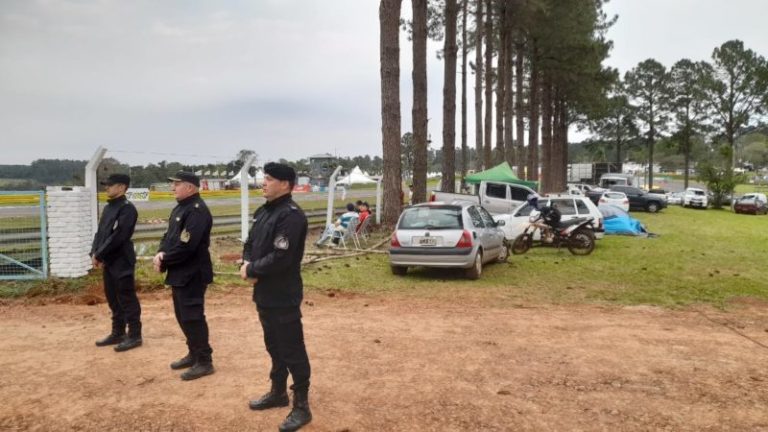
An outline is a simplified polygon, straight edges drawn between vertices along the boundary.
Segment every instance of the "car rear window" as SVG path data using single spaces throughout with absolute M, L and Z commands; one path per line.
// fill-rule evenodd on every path
M 567 199 L 555 199 L 551 200 L 550 206 L 554 207 L 558 209 L 562 215 L 573 215 L 577 213 L 574 206 L 574 200 L 570 198 Z
M 621 199 L 625 198 L 625 195 L 622 193 L 607 193 L 604 195 L 608 198 L 613 199 Z
M 583 215 L 587 215 L 591 214 L 590 210 L 586 203 L 582 200 L 581 199 L 577 199 L 575 200 L 578 213 L 578 214 Z
M 400 229 L 431 229 L 435 230 L 442 229 L 462 229 L 461 207 L 451 206 L 430 207 L 425 206 L 412 208 L 405 210 L 399 226 Z

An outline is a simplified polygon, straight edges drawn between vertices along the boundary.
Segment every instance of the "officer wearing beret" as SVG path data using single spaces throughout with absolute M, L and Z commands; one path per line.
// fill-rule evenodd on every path
M 159 251 L 152 261 L 156 271 L 167 272 L 165 283 L 171 286 L 175 316 L 186 338 L 188 354 L 170 365 L 173 370 L 190 368 L 181 375 L 182 380 L 193 380 L 213 373 L 212 350 L 209 344 L 209 331 L 204 312 L 204 298 L 207 287 L 213 280 L 212 264 L 209 252 L 210 236 L 212 225 L 212 215 L 199 194 L 200 178 L 193 173 L 181 171 L 169 179 L 178 204 L 172 211 L 169 220 L 168 229 L 161 241 Z
M 249 402 L 250 409 L 259 410 L 288 406 L 287 381 L 289 372 L 293 380 L 293 407 L 289 415 L 279 427 L 279 431 L 294 431 L 309 423 L 312 418 L 308 402 L 308 393 L 310 382 L 310 365 L 304 342 L 300 307 L 303 296 L 303 284 L 300 272 L 308 226 L 305 214 L 292 199 L 291 192 L 296 180 L 296 174 L 292 167 L 276 163 L 269 163 L 264 166 L 263 194 L 267 202 L 255 212 L 253 224 L 243 250 L 243 264 L 240 270 L 242 279 L 253 281 L 254 290 L 253 296 L 263 331 L 265 347 L 271 358 L 272 364 L 270 374 L 271 390 L 258 399 Z
M 101 216 L 90 254 L 94 268 L 103 268 L 103 277 L 105 293 L 112 315 L 112 331 L 107 337 L 96 342 L 97 346 L 115 345 L 115 351 L 122 352 L 142 345 L 141 308 L 136 294 L 134 277 L 136 258 L 131 238 L 133 234 L 138 215 L 135 206 L 124 196 L 130 183 L 130 176 L 123 174 L 110 174 L 106 180 L 101 182 L 105 189 L 108 199 Z M 126 323 L 129 330 L 126 339 Z

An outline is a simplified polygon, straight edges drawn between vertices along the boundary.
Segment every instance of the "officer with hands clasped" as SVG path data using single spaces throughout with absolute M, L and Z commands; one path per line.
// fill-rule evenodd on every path
M 308 226 L 305 214 L 292 199 L 291 192 L 296 181 L 296 174 L 293 168 L 279 163 L 269 163 L 264 166 L 265 176 L 263 190 L 266 203 L 255 212 L 253 223 L 243 251 L 243 263 L 240 270 L 241 277 L 253 283 L 253 297 L 263 331 L 264 342 L 272 363 L 270 374 L 271 390 L 258 399 L 249 402 L 249 406 L 253 411 L 288 406 L 287 379 L 290 372 L 293 380 L 293 407 L 289 415 L 279 427 L 279 431 L 294 431 L 309 423 L 312 418 L 308 402 L 310 365 L 304 342 L 300 307 L 303 297 L 303 284 L 300 272 Z
M 153 259 L 155 271 L 167 272 L 165 283 L 171 286 L 175 316 L 186 338 L 189 354 L 169 365 L 175 370 L 190 368 L 181 375 L 182 380 L 193 380 L 213 373 L 212 350 L 209 344 L 209 331 L 204 311 L 205 294 L 207 287 L 213 280 L 212 264 L 209 250 L 212 215 L 199 193 L 200 179 L 193 173 L 180 171 L 170 179 L 177 203 L 170 216 L 167 231 L 161 241 L 159 251 Z
M 108 199 L 101 216 L 90 254 L 94 268 L 103 268 L 103 277 L 105 293 L 112 316 L 112 331 L 107 337 L 96 342 L 97 346 L 117 345 L 113 349 L 118 352 L 126 351 L 142 345 L 141 307 L 135 289 L 135 269 L 136 257 L 131 238 L 133 234 L 138 215 L 136 208 L 125 196 L 126 191 L 130 184 L 130 176 L 123 174 L 110 174 L 106 180 L 101 182 L 105 189 Z M 126 338 L 126 323 L 128 327 L 128 335 Z

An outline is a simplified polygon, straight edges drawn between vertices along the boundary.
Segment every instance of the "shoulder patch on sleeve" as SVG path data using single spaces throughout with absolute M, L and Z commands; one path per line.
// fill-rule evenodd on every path
M 185 229 L 181 232 L 180 237 L 180 241 L 184 243 L 188 243 L 190 240 L 191 236 L 190 232 Z
M 288 249 L 290 245 L 289 241 L 287 237 L 283 235 L 280 235 L 275 239 L 274 244 L 275 249 L 283 250 L 287 250 Z

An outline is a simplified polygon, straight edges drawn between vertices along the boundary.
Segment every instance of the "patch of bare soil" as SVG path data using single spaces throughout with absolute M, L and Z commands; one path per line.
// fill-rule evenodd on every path
M 700 307 L 678 312 L 655 308 L 552 307 L 496 308 L 462 302 L 343 295 L 335 290 L 308 295 L 303 308 L 306 340 L 313 370 L 310 398 L 314 419 L 307 431 L 576 431 L 669 430 L 679 431 L 768 430 L 768 316 L 764 309 L 743 304 L 728 313 Z M 259 413 L 248 410 L 247 401 L 268 389 L 269 362 L 248 288 L 210 294 L 207 305 L 216 374 L 186 383 L 167 364 L 186 353 L 182 335 L 174 319 L 169 292 L 143 294 L 144 346 L 122 354 L 92 343 L 109 332 L 107 305 L 58 304 L 34 305 L 13 301 L 0 304 L 0 431 L 272 431 L 288 413 L 288 407 Z

